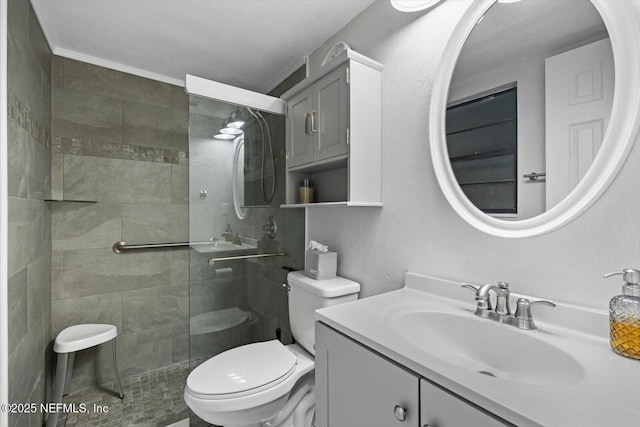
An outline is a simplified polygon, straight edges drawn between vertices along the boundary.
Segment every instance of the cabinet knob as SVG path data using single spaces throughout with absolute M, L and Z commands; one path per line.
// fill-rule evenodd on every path
M 405 421 L 406 417 L 406 410 L 402 407 L 398 405 L 397 404 L 394 408 L 394 414 L 397 419 L 402 422 Z

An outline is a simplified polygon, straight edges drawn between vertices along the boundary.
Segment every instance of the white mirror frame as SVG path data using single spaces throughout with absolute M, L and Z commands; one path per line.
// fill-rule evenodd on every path
M 240 202 L 240 184 L 238 181 L 238 174 L 240 166 L 240 161 L 244 167 L 244 158 L 240 159 L 240 153 L 241 149 L 244 145 L 244 135 L 241 135 L 234 140 L 235 147 L 234 152 L 234 156 L 232 168 L 232 192 L 234 208 L 237 218 L 241 220 L 245 219 L 249 212 L 249 208 L 243 208 Z
M 624 163 L 636 139 L 640 122 L 640 24 L 635 18 L 638 14 L 637 6 L 626 2 L 603 0 L 590 0 L 603 19 L 610 37 L 614 57 L 615 85 L 613 103 L 609 124 L 601 148 L 588 172 L 568 196 L 551 209 L 535 217 L 522 220 L 507 221 L 487 215 L 470 202 L 459 186 L 451 167 L 447 148 L 445 119 L 449 89 L 457 59 L 467 38 L 482 15 L 494 4 L 497 0 L 477 0 L 471 5 L 458 24 L 446 46 L 435 78 L 430 109 L 430 145 L 433 164 L 437 179 L 446 198 L 458 215 L 475 228 L 491 235 L 508 238 L 523 238 L 545 234 L 566 224 L 579 216 L 600 197 L 613 181 Z

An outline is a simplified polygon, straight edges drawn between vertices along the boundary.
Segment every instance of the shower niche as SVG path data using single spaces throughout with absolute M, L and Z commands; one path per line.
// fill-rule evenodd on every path
M 339 205 L 350 206 L 381 206 L 381 136 L 380 127 L 381 105 L 381 64 L 351 50 L 347 49 L 326 65 L 282 95 L 288 110 L 286 126 L 287 150 L 286 201 L 281 207 L 306 207 Z M 306 200 L 300 188 L 313 183 L 313 201 Z

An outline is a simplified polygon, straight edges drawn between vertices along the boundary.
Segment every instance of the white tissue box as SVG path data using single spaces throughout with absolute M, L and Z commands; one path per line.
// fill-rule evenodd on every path
M 307 250 L 305 258 L 305 275 L 313 279 L 322 280 L 332 279 L 336 277 L 337 267 L 337 252 L 330 252 L 332 251 L 323 252 L 316 250 Z

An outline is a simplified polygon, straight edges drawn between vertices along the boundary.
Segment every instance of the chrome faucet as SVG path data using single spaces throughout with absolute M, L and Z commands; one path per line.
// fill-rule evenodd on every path
M 232 244 L 237 245 L 242 245 L 242 240 L 241 236 L 237 233 L 234 233 L 233 235 Z
M 486 284 L 480 287 L 466 284 L 462 286 L 476 291 L 476 298 L 477 305 L 475 314 L 480 317 L 485 318 L 490 318 L 498 321 L 502 323 L 508 323 L 511 317 L 511 311 L 509 301 L 510 292 L 508 283 L 499 281 L 497 285 L 491 284 Z M 490 295 L 493 291 L 496 295 L 496 307 L 492 310 Z
M 483 295 L 480 295 L 480 289 L 489 286 L 488 284 L 481 287 L 469 284 L 463 284 L 462 287 L 475 291 L 476 295 L 475 299 L 477 303 L 476 308 L 475 315 L 484 318 L 488 318 L 493 309 L 491 303 L 488 292 L 484 290 Z
M 491 284 L 486 284 L 482 286 L 477 286 L 463 283 L 462 287 L 472 290 L 476 292 L 475 301 L 477 302 L 476 309 L 474 314 L 479 317 L 488 319 L 515 326 L 521 329 L 536 329 L 530 309 L 531 305 L 538 304 L 543 304 L 548 306 L 555 307 L 555 304 L 549 301 L 535 301 L 531 302 L 524 298 L 518 299 L 517 306 L 515 314 L 512 314 L 510 306 L 510 296 L 509 283 L 499 281 L 497 285 Z M 490 296 L 492 292 L 496 294 L 496 306 L 494 310 L 492 307 Z

